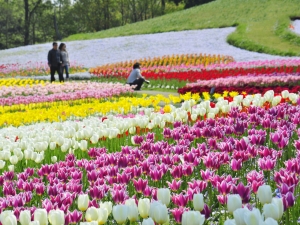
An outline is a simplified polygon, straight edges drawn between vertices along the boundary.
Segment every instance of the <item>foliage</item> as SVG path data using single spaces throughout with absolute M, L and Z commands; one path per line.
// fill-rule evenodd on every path
M 59 40 L 73 34 L 80 33 L 91 32 L 91 33 L 144 20 L 168 13 L 183 9 L 183 4 L 176 5 L 171 2 L 166 2 L 162 11 L 161 0 L 79 0 L 75 1 L 65 0 L 11 0 L 0 0 L 0 49 L 5 49 L 19 46 L 51 41 L 55 40 Z

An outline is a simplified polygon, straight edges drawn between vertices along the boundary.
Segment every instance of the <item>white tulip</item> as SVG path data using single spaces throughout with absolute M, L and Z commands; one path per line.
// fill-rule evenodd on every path
M 204 209 L 204 205 L 203 194 L 194 194 L 193 199 L 193 206 L 196 211 L 202 211 Z
M 166 206 L 166 205 L 159 203 L 156 207 L 151 210 L 153 213 L 152 218 L 156 223 L 160 224 L 164 224 L 168 222 L 169 220 L 168 210 Z
M 2 220 L 4 221 L 1 221 L 2 225 L 17 225 L 17 220 L 15 215 L 9 215 Z
M 31 221 L 31 214 L 29 210 L 24 210 L 22 211 L 21 212 L 19 218 L 19 220 L 21 224 L 22 225 L 29 225 L 29 224 Z
M 205 216 L 200 214 L 200 212 L 198 211 L 185 211 L 182 216 L 182 225 L 201 225 L 203 224 L 205 220 Z
M 24 152 L 25 158 L 26 160 L 30 160 L 32 157 L 33 151 L 30 149 L 26 149 Z
M 265 218 L 272 218 L 276 220 L 279 220 L 280 218 L 279 214 L 279 210 L 277 204 L 269 203 L 270 204 L 265 204 L 263 207 L 263 214 Z
M 170 190 L 167 188 L 159 188 L 157 191 L 157 198 L 159 201 L 167 206 L 169 205 L 170 201 Z
M 10 157 L 10 163 L 14 165 L 18 163 L 18 157 L 15 155 L 14 155 Z
M 247 208 L 240 208 L 236 209 L 233 213 L 234 219 L 236 224 L 239 225 L 246 225 L 244 218 L 246 213 L 249 211 Z
M 251 103 L 251 100 L 250 100 L 246 98 L 245 99 L 244 98 L 242 102 L 245 107 L 249 107 Z
M 38 153 L 36 152 L 34 152 L 33 151 L 31 160 L 35 161 L 38 155 Z
M 9 165 L 8 167 L 9 171 L 14 171 L 14 165 Z
M 230 194 L 232 195 L 228 195 L 227 204 L 228 211 L 229 213 L 233 213 L 236 209 L 241 208 L 242 208 L 242 200 L 240 196 L 241 195 L 235 194 Z
M 210 113 L 207 114 L 207 118 L 213 118 L 211 119 L 215 118 L 215 114 L 210 112 Z
M 130 206 L 136 206 L 136 204 L 135 199 L 128 199 L 125 201 L 125 205 Z
M 138 209 L 139 213 L 141 216 L 141 217 L 145 219 L 146 218 L 149 216 L 150 204 L 150 200 L 146 198 L 142 199 L 139 199 L 138 204 Z
M 272 201 L 272 203 L 276 205 L 278 208 L 279 217 L 280 219 L 283 215 L 284 211 L 284 207 L 282 198 L 273 198 Z
M 200 107 L 199 110 L 199 114 L 200 116 L 204 116 L 206 113 L 206 108 L 202 107 Z
M 143 219 L 142 225 L 155 225 L 155 223 L 152 218 L 147 218 L 149 219 Z
M 236 102 L 238 103 L 236 104 L 240 104 L 241 103 L 243 99 L 243 95 L 240 95 L 236 96 L 232 99 Z
M 128 215 L 128 210 L 129 212 L 128 206 L 124 205 L 117 205 L 113 207 L 112 213 L 114 218 L 118 224 L 124 224 L 126 222 Z
M 196 121 L 198 116 L 197 114 L 191 114 L 191 117 L 192 121 Z
M 135 222 L 139 220 L 139 215 L 138 208 L 134 202 L 134 206 L 133 204 L 130 204 L 128 207 L 128 218 L 130 222 Z
M 64 225 L 65 223 L 65 219 L 64 212 L 62 210 L 58 209 L 54 210 L 51 210 L 49 213 L 48 217 L 50 224 L 55 225 Z
M 89 203 L 89 196 L 86 194 L 82 194 L 78 196 L 78 209 L 81 211 L 86 211 L 88 207 Z
M 106 202 L 100 202 L 100 208 L 106 209 L 108 213 L 109 216 L 112 211 L 112 202 L 108 201 Z
M 91 207 L 87 209 L 86 212 L 85 217 L 86 221 L 90 222 L 93 221 L 98 221 L 98 209 L 94 207 Z
M 64 143 L 61 147 L 61 151 L 63 152 L 67 152 L 69 149 L 70 148 L 68 144 Z
M 262 204 L 271 203 L 272 199 L 272 194 L 271 187 L 268 185 L 263 185 L 258 188 L 258 190 L 257 195 L 259 200 Z
M 6 162 L 2 160 L 0 160 L 0 169 L 3 169 L 5 166 Z
M 36 209 L 34 213 L 34 221 L 38 221 L 40 225 L 46 225 L 48 224 L 47 213 L 46 209 Z
M 130 135 L 131 134 L 135 134 L 136 132 L 136 127 L 130 127 L 129 130 Z
M 255 208 L 251 211 L 247 211 L 245 214 L 244 220 L 246 225 L 259 225 L 262 221 L 263 223 L 263 220 L 259 210 Z
M 94 144 L 96 144 L 97 143 L 99 139 L 99 135 L 95 133 L 96 134 L 92 134 L 94 135 L 90 138 L 90 141 Z
M 88 147 L 88 144 L 86 140 L 81 140 L 80 145 L 79 143 L 79 147 L 82 151 L 86 151 Z
M 99 225 L 101 225 L 106 223 L 108 218 L 108 212 L 107 210 L 103 208 L 99 208 L 98 210 L 97 208 L 98 214 L 98 218 L 97 220 Z
M 56 156 L 52 156 L 51 158 L 51 162 L 54 163 L 58 162 L 57 161 L 57 157 Z
M 272 100 L 272 106 L 274 106 L 278 105 L 281 101 L 281 96 L 275 96 Z
M 287 90 L 285 90 L 281 92 L 282 97 L 284 98 L 288 98 L 289 96 L 289 91 Z
M 3 223 L 5 219 L 6 218 L 10 216 L 10 215 L 14 215 L 13 211 L 9 210 L 7 210 L 3 211 L 0 215 L 0 221 L 3 225 Z
M 271 218 L 268 218 L 263 222 L 267 225 L 278 225 L 278 222 L 275 220 Z

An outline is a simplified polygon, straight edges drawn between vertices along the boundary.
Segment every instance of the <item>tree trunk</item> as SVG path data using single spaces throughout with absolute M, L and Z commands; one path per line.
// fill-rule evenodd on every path
M 24 0 L 24 5 L 25 17 L 25 21 L 24 38 L 24 45 L 29 45 L 30 39 L 30 26 L 31 18 L 33 14 L 36 10 L 42 1 L 43 0 L 37 0 L 34 5 L 31 11 L 30 12 L 29 5 L 29 0 Z
M 29 13 L 29 3 L 28 1 L 30 0 L 24 0 L 24 4 L 25 16 L 25 23 L 24 38 L 24 45 L 29 45 L 29 30 L 30 26 Z
M 165 7 L 166 3 L 165 0 L 161 0 L 161 12 L 163 15 L 165 11 Z
M 54 26 L 56 34 L 56 40 L 61 40 L 62 39 L 58 28 L 56 15 L 56 11 L 54 11 Z

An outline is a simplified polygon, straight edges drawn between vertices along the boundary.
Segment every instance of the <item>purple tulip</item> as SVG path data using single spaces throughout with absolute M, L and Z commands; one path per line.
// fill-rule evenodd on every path
M 175 192 L 178 191 L 178 190 L 180 187 L 182 183 L 182 181 L 180 180 L 176 181 L 175 178 L 172 182 L 172 183 L 168 181 L 167 182 L 168 185 L 171 190 Z
M 188 195 L 185 195 L 181 193 L 177 195 L 173 195 L 172 198 L 172 200 L 174 204 L 180 207 L 185 207 L 187 204 L 189 200 L 189 199 Z
M 133 179 L 133 183 L 136 191 L 139 193 L 143 193 L 143 192 L 148 185 L 148 180 L 143 180 L 140 178 L 137 180 Z
M 241 169 L 242 167 L 242 159 L 237 159 L 239 160 L 233 159 L 231 161 L 231 167 L 233 171 L 237 171 Z
M 237 186 L 233 185 L 232 188 L 233 195 L 234 194 L 239 194 L 241 198 L 243 203 L 245 204 L 249 202 L 251 197 L 251 191 L 250 186 L 244 186 L 244 184 L 240 182 Z
M 180 208 L 175 208 L 169 211 L 172 213 L 172 214 L 176 222 L 179 224 L 182 222 L 182 215 L 185 211 L 189 211 L 190 210 L 189 208 L 179 207 Z

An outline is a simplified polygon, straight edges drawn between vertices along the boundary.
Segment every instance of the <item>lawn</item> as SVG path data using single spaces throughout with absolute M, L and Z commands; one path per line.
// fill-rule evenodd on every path
M 300 55 L 300 37 L 288 30 L 291 18 L 296 18 L 300 16 L 300 7 L 299 0 L 216 0 L 216 1 L 200 6 L 185 10 L 165 15 L 160 17 L 99 32 L 73 35 L 65 39 L 65 41 L 95 39 L 102 38 L 143 34 L 158 33 L 162 32 L 224 27 L 237 26 L 237 30 L 228 37 L 229 43 L 238 47 L 253 51 L 279 55 L 287 55 L 291 56 Z

